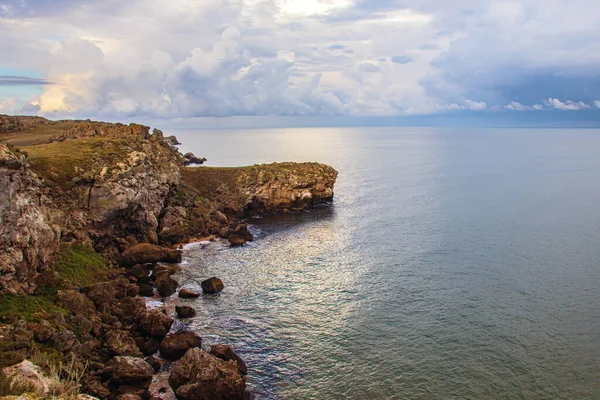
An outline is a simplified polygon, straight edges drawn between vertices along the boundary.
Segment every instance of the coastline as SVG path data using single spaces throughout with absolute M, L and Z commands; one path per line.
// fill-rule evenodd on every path
M 25 225 L 30 238 L 18 248 L 9 236 L 20 232 L 2 232 L 0 247 L 6 264 L 18 262 L 22 267 L 3 269 L 0 290 L 2 300 L 1 353 L 7 356 L 2 364 L 4 380 L 24 377 L 21 367 L 37 370 L 35 390 L 43 396 L 53 387 L 61 387 L 62 394 L 74 394 L 75 388 L 66 389 L 64 382 L 77 374 L 76 390 L 99 398 L 140 399 L 176 398 L 196 399 L 207 386 L 217 398 L 252 398 L 252 392 L 246 390 L 246 366 L 233 349 L 224 345 L 214 345 L 201 352 L 202 338 L 193 332 L 181 328 L 179 311 L 166 310 L 164 300 L 222 290 L 222 283 L 215 281 L 182 295 L 181 286 L 171 277 L 181 269 L 182 253 L 201 240 L 228 240 L 233 247 L 254 239 L 243 219 L 249 216 L 302 210 L 331 201 L 337 172 L 330 167 L 314 163 L 284 163 L 238 168 L 216 168 L 188 167 L 189 160 L 203 160 L 190 154 L 180 155 L 174 137 L 165 138 L 161 131 L 133 124 L 129 125 L 4 117 L 0 121 L 1 156 L 0 177 L 14 184 L 2 200 L 4 217 L 20 222 L 33 220 L 38 225 Z M 71 154 L 55 160 L 56 153 L 75 146 L 79 152 L 76 159 L 70 159 Z M 149 308 L 147 302 L 161 301 L 163 306 Z M 7 120 L 13 132 L 6 130 Z M 90 154 L 89 161 L 80 154 Z M 62 368 L 68 361 L 71 369 Z

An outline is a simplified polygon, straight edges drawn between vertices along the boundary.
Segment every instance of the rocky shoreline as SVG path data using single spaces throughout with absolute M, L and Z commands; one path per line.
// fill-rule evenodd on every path
M 188 167 L 203 160 L 191 154 L 182 155 L 176 147 L 177 139 L 143 126 L 84 121 L 49 121 L 43 118 L 0 116 L 0 186 L 7 188 L 0 193 L 0 320 L 0 396 L 29 392 L 41 397 L 75 398 L 84 394 L 103 399 L 232 399 L 253 398 L 246 386 L 247 365 L 228 345 L 202 346 L 202 338 L 193 332 L 173 330 L 174 320 L 189 318 L 196 312 L 190 306 L 148 308 L 144 298 L 165 299 L 177 293 L 180 298 L 195 298 L 202 294 L 179 288 L 172 275 L 180 270 L 181 245 L 202 237 L 223 238 L 235 247 L 254 239 L 243 219 L 256 214 L 298 211 L 332 200 L 337 171 L 327 165 L 283 163 L 239 168 Z M 218 293 L 224 286 L 220 278 L 208 277 L 201 285 L 203 293 Z

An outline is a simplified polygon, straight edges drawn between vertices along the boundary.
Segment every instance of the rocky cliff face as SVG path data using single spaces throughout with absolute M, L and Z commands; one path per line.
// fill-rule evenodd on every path
M 10 149 L 6 144 L 0 143 L 0 218 L 1 222 L 0 227 L 0 291 L 13 293 L 30 291 L 32 287 L 31 283 L 34 276 L 48 266 L 52 260 L 52 256 L 57 249 L 59 240 L 57 232 L 50 225 L 44 211 L 45 205 L 41 195 L 40 188 L 41 184 L 37 176 L 30 170 L 26 156 Z
M 84 121 L 49 121 L 42 118 L 0 117 L 0 139 L 6 142 L 0 146 L 0 184 L 3 189 L 0 193 L 0 292 L 29 292 L 33 289 L 32 278 L 52 265 L 54 255 L 60 242 L 85 242 L 110 260 L 117 260 L 125 249 L 139 243 L 174 244 L 210 234 L 227 237 L 235 227 L 238 218 L 254 213 L 301 210 L 332 199 L 337 172 L 331 167 L 314 163 L 298 164 L 288 163 L 238 168 L 183 167 L 189 160 L 174 147 L 175 138 L 164 138 L 161 131 L 136 124 L 126 125 Z

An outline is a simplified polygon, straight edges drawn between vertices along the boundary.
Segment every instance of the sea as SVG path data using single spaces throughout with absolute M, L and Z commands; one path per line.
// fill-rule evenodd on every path
M 304 212 L 249 220 L 256 239 L 242 248 L 230 248 L 225 242 L 188 244 L 180 277 L 183 287 L 198 289 L 202 280 L 216 275 L 226 283 L 221 295 L 207 295 L 195 300 L 176 300 L 197 308 L 198 316 L 184 323 L 204 337 L 205 344 L 229 343 L 249 364 L 248 382 L 258 399 L 600 399 L 600 130 L 538 129 L 362 128 L 171 130 L 183 144 L 180 150 L 208 158 L 207 166 L 239 166 L 282 161 L 319 161 L 339 170 L 333 205 Z

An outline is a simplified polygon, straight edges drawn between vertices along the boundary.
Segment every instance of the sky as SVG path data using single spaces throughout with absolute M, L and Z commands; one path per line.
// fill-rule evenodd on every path
M 371 123 L 434 120 L 443 121 L 452 116 L 466 121 L 484 118 L 509 120 L 586 121 L 600 125 L 600 3 L 596 0 L 525 0 L 519 1 L 453 0 L 103 0 L 0 0 L 0 114 L 35 114 L 52 118 L 87 118 L 109 120 L 147 120 L 223 124 L 215 121 L 293 121 L 299 125 L 320 121 L 324 124 Z

